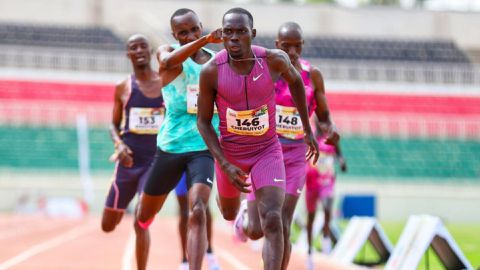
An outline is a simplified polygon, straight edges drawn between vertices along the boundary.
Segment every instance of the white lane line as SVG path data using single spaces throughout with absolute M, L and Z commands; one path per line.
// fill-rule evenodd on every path
M 40 243 L 31 247 L 15 256 L 7 260 L 0 264 L 0 270 L 5 270 L 18 264 L 38 254 L 53 248 L 62 244 L 69 241 L 73 240 L 77 238 L 83 234 L 95 228 L 90 221 L 89 223 L 81 226 L 78 226 L 69 231 L 51 239 Z
M 33 227 L 29 227 L 25 228 L 19 227 L 12 228 L 8 230 L 3 230 L 0 234 L 0 240 L 8 239 L 9 238 L 14 237 L 18 237 L 26 235 L 34 232 L 37 233 L 48 231 L 56 230 L 56 229 L 67 225 L 68 224 L 63 224 L 61 223 L 53 225 L 51 222 L 49 224 L 45 223 L 45 224 L 38 225 Z
M 233 269 L 242 270 L 253 270 L 247 266 L 230 253 L 226 251 L 218 249 L 214 252 L 218 253 L 219 256 L 226 261 L 232 266 L 235 268 Z
M 136 241 L 136 237 L 135 232 L 131 232 L 127 241 L 122 258 L 122 270 L 131 270 L 133 261 L 135 246 Z

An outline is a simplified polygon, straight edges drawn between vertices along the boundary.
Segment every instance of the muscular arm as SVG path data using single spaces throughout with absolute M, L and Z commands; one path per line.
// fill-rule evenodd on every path
M 111 161 L 119 160 L 125 167 L 129 167 L 133 166 L 132 152 L 127 145 L 122 142 L 120 135 L 120 126 L 122 121 L 123 113 L 123 97 L 125 94 L 127 87 L 127 81 L 125 80 L 120 83 L 116 85 L 114 96 L 114 102 L 112 114 L 112 121 L 109 128 L 110 135 L 115 146 L 115 152 L 110 158 Z
M 123 103 L 122 98 L 123 95 L 125 90 L 126 82 L 127 81 L 122 81 L 122 82 L 116 85 L 115 89 L 114 98 L 114 102 L 112 114 L 112 118 L 109 129 L 110 135 L 114 143 L 117 144 L 121 142 L 120 133 L 120 126 L 122 118 Z
M 318 146 L 313 134 L 310 126 L 304 86 L 303 81 L 300 75 L 293 65 L 291 64 L 287 54 L 280 50 L 270 50 L 267 56 L 270 69 L 277 73 L 288 83 L 291 95 L 299 113 L 302 123 L 305 135 L 305 140 L 309 147 L 309 151 L 307 154 L 307 159 L 313 157 L 315 164 L 319 156 L 318 151 Z
M 324 133 L 328 134 L 326 143 L 328 144 L 337 145 L 340 138 L 340 136 L 337 131 L 331 120 L 328 106 L 325 94 L 325 90 L 323 77 L 321 73 L 318 68 L 312 67 L 310 75 L 314 88 L 314 94 L 317 105 L 315 112 L 316 115 L 321 124 L 320 126 Z
M 180 68 L 182 63 L 199 50 L 206 45 L 210 43 L 216 43 L 221 42 L 221 33 L 219 28 L 211 33 L 202 37 L 175 50 L 169 45 L 163 45 L 158 48 L 156 53 L 157 59 L 159 63 L 159 73 L 162 73 L 162 71 L 171 69 Z
M 197 104 L 198 108 L 197 115 L 197 127 L 210 152 L 217 161 L 223 170 L 228 176 L 233 185 L 242 192 L 251 192 L 246 188 L 250 185 L 244 182 L 248 175 L 235 166 L 228 162 L 221 148 L 215 131 L 211 122 L 213 116 L 215 95 L 217 84 L 217 76 L 218 76 L 216 63 L 213 60 L 204 65 L 200 74 L 199 93 Z

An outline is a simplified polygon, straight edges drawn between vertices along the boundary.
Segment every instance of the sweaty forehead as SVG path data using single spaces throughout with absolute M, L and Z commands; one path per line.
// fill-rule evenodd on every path
M 289 40 L 293 41 L 296 40 L 301 41 L 303 38 L 302 34 L 298 29 L 294 28 L 282 28 L 278 33 L 278 39 L 281 40 Z
M 181 28 L 189 28 L 193 26 L 198 25 L 200 23 L 198 18 L 194 13 L 190 12 L 187 13 L 182 15 L 180 15 L 176 16 L 172 19 L 171 24 L 172 29 Z
M 127 47 L 128 47 L 139 44 L 144 44 L 149 45 L 147 41 L 144 37 L 140 36 L 139 37 L 131 38 L 127 43 Z
M 229 13 L 231 14 L 226 14 L 223 19 L 223 27 L 240 28 L 246 27 L 250 27 L 249 17 L 245 14 Z

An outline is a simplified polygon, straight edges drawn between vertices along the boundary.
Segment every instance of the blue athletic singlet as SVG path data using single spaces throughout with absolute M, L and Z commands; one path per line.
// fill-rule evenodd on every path
M 129 96 L 127 101 L 124 106 L 121 128 L 121 137 L 124 143 L 130 147 L 134 154 L 133 156 L 135 165 L 143 165 L 151 162 L 155 153 L 156 145 L 156 137 L 164 117 L 163 99 L 162 96 L 155 98 L 148 98 L 141 92 L 136 81 L 135 75 L 132 74 L 129 78 L 128 84 L 129 88 Z
M 182 63 L 183 69 L 182 73 L 169 84 L 162 89 L 163 98 L 165 103 L 166 113 L 164 122 L 161 127 L 157 139 L 157 146 L 163 151 L 173 153 L 183 153 L 197 151 L 208 150 L 197 128 L 197 102 L 199 78 L 202 65 L 196 63 L 190 57 Z M 213 115 L 212 124 L 218 135 L 218 114 Z M 210 54 L 213 58 L 215 54 L 213 51 L 203 48 L 203 50 Z M 180 47 L 177 43 L 171 46 L 176 49 Z

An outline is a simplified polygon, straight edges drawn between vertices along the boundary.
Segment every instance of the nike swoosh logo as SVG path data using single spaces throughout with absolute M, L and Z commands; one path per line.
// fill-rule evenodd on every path
M 208 178 L 205 180 L 209 183 L 213 184 L 213 181 L 209 178 Z
M 274 178 L 274 180 L 273 178 L 274 182 L 282 182 L 285 180 L 281 179 Z
M 253 81 L 256 81 L 264 74 L 262 73 L 256 77 L 253 77 Z

